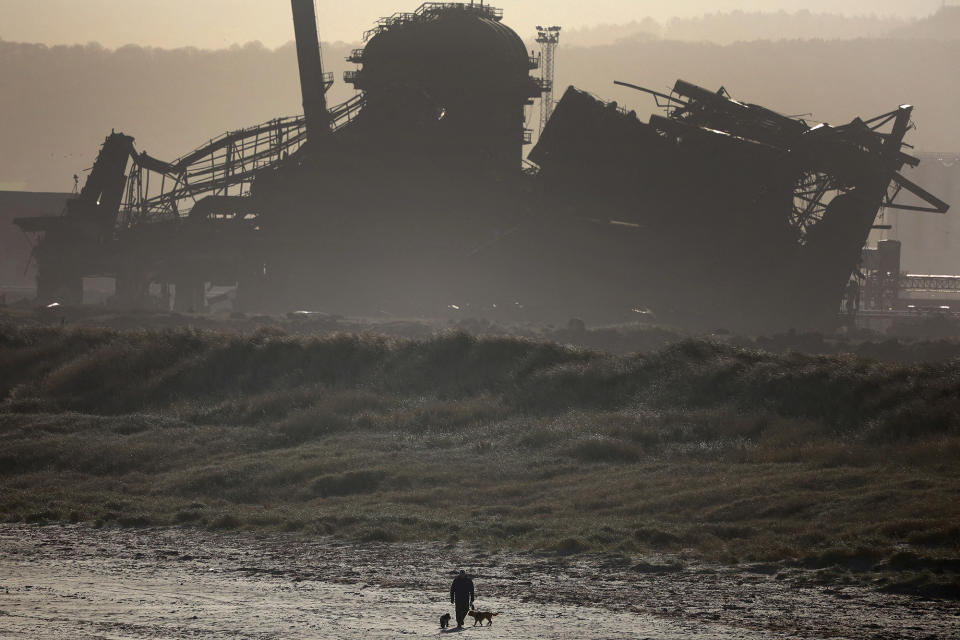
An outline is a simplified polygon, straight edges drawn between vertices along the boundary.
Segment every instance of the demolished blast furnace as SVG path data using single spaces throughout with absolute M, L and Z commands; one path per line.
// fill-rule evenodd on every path
M 82 193 L 62 218 L 20 220 L 24 230 L 44 232 L 37 254 L 40 299 L 77 302 L 79 279 L 85 275 L 113 275 L 123 304 L 143 307 L 151 284 L 175 288 L 175 308 L 200 310 L 206 283 L 237 284 L 239 304 L 246 310 L 285 310 L 308 307 L 349 314 L 439 315 L 452 303 L 475 315 L 516 314 L 542 320 L 623 320 L 636 308 L 650 308 L 662 319 L 696 327 L 768 330 L 789 327 L 830 326 L 880 207 L 896 207 L 895 194 L 905 188 L 945 213 L 947 206 L 900 175 L 900 168 L 918 162 L 901 151 L 912 108 L 838 127 L 810 124 L 679 81 L 671 95 L 656 94 L 668 110 L 648 123 L 573 88 L 567 90 L 530 155 L 540 172 L 521 170 L 525 109 L 548 87 L 529 74 L 539 63 L 494 7 L 476 4 L 434 3 L 380 20 L 349 59 L 363 66 L 345 76 L 362 94 L 329 108 L 323 95 L 333 80 L 322 71 L 312 0 L 292 0 L 305 115 L 228 134 L 169 164 L 134 151 L 132 139 L 116 134 L 109 137 Z

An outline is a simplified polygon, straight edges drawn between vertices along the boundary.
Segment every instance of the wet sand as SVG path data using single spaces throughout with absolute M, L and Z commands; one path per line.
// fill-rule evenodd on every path
M 476 576 L 478 608 L 500 612 L 491 627 L 469 627 L 453 634 L 487 638 L 618 638 L 747 640 L 781 638 L 960 638 L 960 609 L 954 603 L 880 594 L 859 586 L 807 586 L 788 572 L 758 566 L 751 569 L 692 564 L 671 571 L 662 558 L 646 558 L 647 565 L 624 566 L 595 555 L 568 559 L 503 553 L 487 554 L 459 545 L 358 544 L 280 534 L 216 533 L 184 529 L 106 530 L 83 525 L 50 525 L 0 524 L 0 638 L 84 639 L 201 638 L 357 638 L 440 637 L 438 615 L 452 611 L 445 594 L 454 570 L 460 565 Z

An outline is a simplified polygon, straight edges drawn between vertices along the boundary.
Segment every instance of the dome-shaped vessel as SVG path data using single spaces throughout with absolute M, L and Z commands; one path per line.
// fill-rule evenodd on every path
M 382 20 L 369 35 L 368 45 L 352 59 L 363 63 L 362 70 L 348 74 L 348 79 L 365 92 L 367 104 L 363 117 L 366 126 L 381 130 L 385 144 L 414 145 L 448 163 L 463 164 L 481 169 L 516 170 L 520 163 L 524 138 L 524 107 L 540 92 L 538 82 L 528 74 L 537 64 L 517 34 L 501 22 L 499 10 L 484 5 L 449 3 L 425 3 L 416 12 L 399 14 Z

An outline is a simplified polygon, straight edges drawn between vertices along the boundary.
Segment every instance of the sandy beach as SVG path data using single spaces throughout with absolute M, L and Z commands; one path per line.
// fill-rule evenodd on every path
M 452 610 L 445 597 L 451 573 L 461 564 L 476 576 L 478 607 L 499 612 L 492 627 L 468 627 L 463 633 L 492 639 L 535 636 L 548 638 L 751 639 L 776 638 L 949 638 L 960 632 L 960 618 L 951 603 L 877 594 L 861 587 L 798 586 L 798 580 L 757 567 L 749 571 L 702 565 L 673 566 L 656 557 L 631 567 L 605 566 L 601 555 L 568 559 L 482 553 L 458 546 L 343 543 L 335 540 L 309 540 L 291 535 L 224 534 L 182 529 L 107 530 L 81 525 L 3 525 L 0 529 L 0 638 L 90 639 L 193 638 L 359 638 L 434 637 L 439 634 L 438 615 Z

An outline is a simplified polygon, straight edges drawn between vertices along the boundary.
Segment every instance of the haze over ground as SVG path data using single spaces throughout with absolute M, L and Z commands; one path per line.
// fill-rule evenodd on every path
M 129 44 L 167 48 L 183 47 L 222 48 L 237 43 L 259 41 L 269 47 L 277 47 L 293 39 L 288 0 L 119 0 L 87 0 L 80 4 L 74 0 L 4 0 L 0 13 L 0 38 L 11 41 L 63 44 L 98 42 L 109 49 Z M 734 10 L 771 12 L 804 10 L 852 15 L 919 17 L 932 13 L 942 4 L 940 0 L 846 0 L 842 2 L 827 0 L 599 0 L 592 2 L 577 0 L 495 0 L 492 4 L 503 9 L 514 29 L 524 34 L 545 21 L 575 29 L 601 24 L 629 23 L 649 17 L 659 21 Z M 316 0 L 322 36 L 326 40 L 352 42 L 379 17 L 402 11 L 412 11 L 420 4 L 419 0 L 365 0 L 361 2 L 334 2 L 330 0 Z

